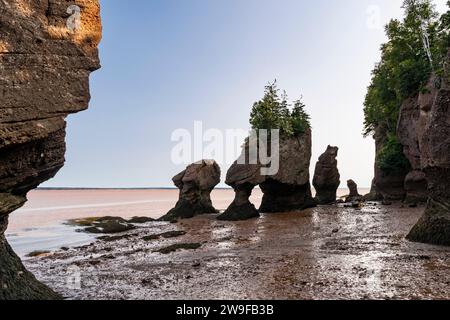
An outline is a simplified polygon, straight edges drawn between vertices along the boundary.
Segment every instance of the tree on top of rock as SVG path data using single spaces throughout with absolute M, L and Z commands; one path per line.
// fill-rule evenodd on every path
M 305 110 L 305 104 L 300 100 L 298 100 L 294 102 L 294 106 L 291 115 L 291 120 L 292 128 L 294 135 L 297 135 L 302 134 L 307 131 L 306 130 L 310 128 L 310 117 Z
M 290 137 L 291 136 L 302 134 L 310 127 L 310 118 L 305 109 L 305 105 L 299 100 L 294 102 L 294 106 L 292 112 L 290 110 L 290 106 L 286 92 L 280 94 L 275 81 L 265 87 L 265 93 L 263 98 L 259 101 L 254 103 L 250 118 L 250 124 L 254 130 L 263 129 L 270 130 L 279 129 L 281 135 Z

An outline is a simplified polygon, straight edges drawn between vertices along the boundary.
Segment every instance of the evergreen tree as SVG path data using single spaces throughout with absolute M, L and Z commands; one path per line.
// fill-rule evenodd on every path
M 296 135 L 303 134 L 309 127 L 310 129 L 310 117 L 305 110 L 305 106 L 301 100 L 298 100 L 294 102 L 294 106 L 291 115 L 291 121 L 293 133 Z
M 277 87 L 276 82 L 270 84 L 265 87 L 265 93 L 263 99 L 259 101 L 254 103 L 252 110 L 250 119 L 250 123 L 253 129 L 265 129 L 269 130 L 276 129 L 280 129 L 281 124 L 279 111 L 280 109 L 280 100 Z
M 280 121 L 280 126 L 282 133 L 283 134 L 287 136 L 292 136 L 294 133 L 292 126 L 290 110 L 289 109 L 289 105 L 287 93 L 283 90 L 282 99 L 280 105 L 279 111 Z
M 283 92 L 280 97 L 280 94 L 275 82 L 265 86 L 265 93 L 263 98 L 259 101 L 254 103 L 250 118 L 250 123 L 253 129 L 265 129 L 270 130 L 275 129 L 279 129 L 282 136 L 287 136 L 287 137 L 304 133 L 309 126 L 309 116 L 305 110 L 305 105 L 299 101 L 296 101 L 292 112 L 290 110 L 290 106 L 286 92 Z

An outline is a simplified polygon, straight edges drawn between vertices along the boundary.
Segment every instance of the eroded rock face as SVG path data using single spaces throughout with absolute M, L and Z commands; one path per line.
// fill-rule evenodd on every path
M 422 170 L 422 154 L 425 149 L 423 138 L 430 121 L 431 111 L 436 100 L 441 82 L 438 77 L 432 75 L 426 87 L 416 96 L 406 100 L 402 105 L 400 111 L 397 129 L 397 135 L 399 142 L 403 145 L 404 153 L 411 165 L 412 171 L 405 177 L 406 202 L 426 202 L 428 198 L 428 193 L 426 175 Z
M 259 164 L 244 164 L 249 157 L 249 153 L 248 142 L 243 148 L 241 156 L 228 170 L 225 183 L 233 188 L 235 192 L 235 199 L 223 214 L 218 217 L 219 220 L 232 221 L 245 220 L 261 216 L 260 215 L 254 204 L 251 203 L 249 199 L 254 188 L 265 180 L 265 177 L 261 175 L 261 170 L 262 166 Z
M 426 176 L 428 182 L 429 194 L 428 204 L 424 215 L 408 236 L 408 240 L 441 245 L 450 245 L 450 137 L 450 71 L 447 69 L 436 95 L 431 104 L 429 111 L 421 110 L 425 113 L 424 118 L 428 119 L 424 128 L 422 137 L 420 137 L 420 157 L 422 169 Z M 450 50 L 448 61 L 450 62 Z
M 360 195 L 358 191 L 358 187 L 356 183 L 352 180 L 348 180 L 347 183 L 347 185 L 349 189 L 349 195 L 346 199 L 346 202 L 362 201 L 362 196 Z
M 263 197 L 259 212 L 268 213 L 274 213 L 301 210 L 312 207 L 316 205 L 311 193 L 309 169 L 311 156 L 311 130 L 308 130 L 300 136 L 280 139 L 279 160 L 279 169 L 277 173 L 273 175 L 261 175 L 261 167 L 260 163 L 255 165 L 234 163 L 227 173 L 227 184 L 234 188 L 236 194 L 236 198 L 232 204 L 219 219 L 224 220 L 242 220 L 259 216 L 258 210 L 248 200 L 254 187 L 259 185 L 263 193 Z M 248 155 L 248 145 L 246 145 L 241 156 Z
M 239 184 L 234 187 L 235 195 L 235 199 L 225 212 L 218 217 L 218 220 L 229 221 L 235 221 L 246 220 L 259 217 L 260 215 L 254 204 L 251 203 L 249 199 L 255 186 L 249 183 L 245 183 L 243 184 Z
M 305 133 L 300 136 L 280 140 L 280 167 L 278 173 L 273 176 L 266 176 L 264 182 L 260 184 L 263 195 L 261 206 L 259 210 L 264 213 L 275 213 L 302 210 L 316 206 L 314 199 L 312 197 L 310 181 L 310 174 L 309 170 L 312 153 L 312 138 L 311 130 L 308 129 Z
M 340 184 L 340 176 L 339 171 L 337 167 L 337 157 L 339 148 L 337 147 L 328 146 L 326 152 L 320 156 L 319 160 L 316 165 L 315 172 L 313 180 L 313 185 L 316 191 L 316 197 L 315 199 L 318 204 L 324 205 L 331 204 L 336 202 L 337 194 L 337 190 Z
M 170 221 L 179 218 L 191 218 L 199 214 L 204 214 L 217 213 L 217 210 L 213 207 L 210 195 L 215 186 L 217 186 L 220 182 L 221 171 L 219 166 L 214 160 L 202 160 L 201 162 L 195 163 L 187 167 L 187 169 L 174 177 L 173 182 L 180 190 L 179 200 L 175 207 L 160 219 L 167 221 Z
M 404 183 L 406 177 L 409 172 L 409 169 L 399 169 L 394 172 L 387 172 L 378 167 L 378 156 L 385 145 L 387 141 L 387 134 L 385 129 L 381 128 L 377 128 L 374 136 L 376 148 L 376 153 L 377 157 L 375 163 L 375 175 L 373 189 L 371 193 L 372 198 L 383 198 L 378 200 L 383 200 L 404 201 L 406 194 Z
M 379 201 L 383 200 L 383 199 L 382 195 L 378 192 L 375 178 L 372 181 L 370 192 L 368 194 L 364 195 L 363 200 L 366 201 Z
M 64 164 L 65 144 L 65 116 L 86 109 L 90 100 L 89 87 L 89 74 L 100 67 L 97 48 L 101 35 L 101 25 L 98 0 L 77 0 L 68 2 L 61 0 L 0 0 L 0 212 L 0 299 L 53 299 L 59 297 L 27 272 L 4 238 L 4 232 L 7 226 L 8 214 L 25 204 L 27 192 L 54 176 Z M 72 24 L 73 28 L 68 28 L 67 21 L 74 18 L 73 12 L 67 13 L 69 5 L 77 5 L 80 10 L 79 23 Z
M 404 184 L 405 186 L 405 190 L 407 194 L 405 200 L 406 203 L 423 203 L 427 202 L 428 196 L 428 185 L 426 175 L 423 171 L 419 170 L 412 171 L 406 176 Z

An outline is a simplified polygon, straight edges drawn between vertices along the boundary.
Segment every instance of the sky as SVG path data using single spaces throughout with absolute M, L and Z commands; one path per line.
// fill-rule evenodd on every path
M 66 165 L 54 179 L 42 185 L 48 187 L 172 187 L 171 178 L 186 166 L 172 162 L 171 153 L 177 143 L 170 139 L 174 131 L 183 128 L 193 132 L 195 121 L 201 121 L 205 130 L 249 129 L 249 116 L 253 103 L 261 98 L 266 84 L 276 79 L 279 87 L 285 90 L 291 99 L 302 98 L 312 119 L 313 137 L 313 154 L 311 162 L 311 174 L 319 156 L 331 145 L 340 147 L 338 159 L 343 188 L 347 179 L 353 179 L 362 187 L 369 187 L 373 176 L 375 146 L 372 138 L 363 138 L 363 102 L 375 63 L 380 59 L 380 45 L 386 40 L 383 27 L 391 18 L 401 18 L 401 0 L 318 0 L 314 1 L 286 0 L 132 0 L 100 0 L 103 24 L 103 39 L 100 46 L 101 69 L 91 75 L 91 101 L 89 110 L 68 117 Z M 436 0 L 439 9 L 444 10 L 446 0 Z M 223 175 L 231 163 L 222 164 Z

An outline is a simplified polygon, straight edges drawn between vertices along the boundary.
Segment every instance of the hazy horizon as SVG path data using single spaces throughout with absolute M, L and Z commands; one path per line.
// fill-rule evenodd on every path
M 363 101 L 373 68 L 380 58 L 380 46 L 386 39 L 383 26 L 392 18 L 402 17 L 401 0 L 298 1 L 238 0 L 222 1 L 192 0 L 183 2 L 172 0 L 136 0 L 131 7 L 127 2 L 116 0 L 102 0 L 103 40 L 100 46 L 102 68 L 91 75 L 91 101 L 89 110 L 68 118 L 66 165 L 55 178 L 40 187 L 76 188 L 172 188 L 171 178 L 185 167 L 171 163 L 171 133 L 180 128 L 193 129 L 194 121 L 202 121 L 206 129 L 249 129 L 248 119 L 253 102 L 262 97 L 264 85 L 277 78 L 280 89 L 285 89 L 292 100 L 302 96 L 312 120 L 313 138 L 312 174 L 317 160 L 329 144 L 340 147 L 338 160 L 343 189 L 348 179 L 354 179 L 362 189 L 370 187 L 373 176 L 375 146 L 372 138 L 363 139 Z M 434 1 L 442 11 L 445 6 L 446 0 Z M 222 166 L 223 175 L 229 168 Z

